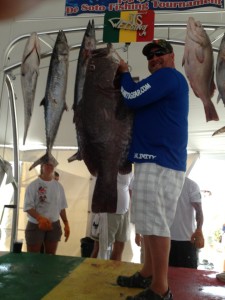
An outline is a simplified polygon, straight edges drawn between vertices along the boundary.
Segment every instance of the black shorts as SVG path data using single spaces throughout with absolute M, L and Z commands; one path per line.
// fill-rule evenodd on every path
M 198 251 L 194 245 L 189 241 L 177 241 L 171 240 L 171 247 L 169 259 L 169 266 L 179 267 L 188 268 L 192 268 L 197 269 L 198 263 Z
M 25 231 L 25 236 L 26 242 L 28 245 L 32 245 L 40 243 L 41 244 L 45 241 L 56 242 L 60 241 L 62 234 L 62 230 L 59 219 L 58 221 L 52 223 L 52 225 L 53 229 L 50 231 L 44 231 L 39 229 L 38 225 L 28 221 Z

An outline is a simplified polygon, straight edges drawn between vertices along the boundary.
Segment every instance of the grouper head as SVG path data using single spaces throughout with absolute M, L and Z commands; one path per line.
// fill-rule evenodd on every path
M 87 75 L 91 76 L 95 79 L 93 80 L 98 80 L 98 84 L 100 88 L 107 90 L 108 89 L 115 89 L 119 88 L 119 70 L 118 72 L 119 65 L 119 61 L 114 56 L 114 50 L 112 44 L 108 44 L 107 47 L 93 50 L 91 54 L 91 58 L 89 61 L 87 69 Z

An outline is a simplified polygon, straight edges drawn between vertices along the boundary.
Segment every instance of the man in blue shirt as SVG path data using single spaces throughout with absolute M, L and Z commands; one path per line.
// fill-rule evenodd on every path
M 125 103 L 135 112 L 132 140 L 129 155 L 130 161 L 134 162 L 134 179 L 132 197 L 132 222 L 135 223 L 136 231 L 144 237 L 144 263 L 142 269 L 130 277 L 124 276 L 118 276 L 117 283 L 121 286 L 145 288 L 145 290 L 135 296 L 128 296 L 126 300 L 172 300 L 173 297 L 168 285 L 168 262 L 170 247 L 170 230 L 175 214 L 178 198 L 182 189 L 186 169 L 188 129 L 188 85 L 184 76 L 175 69 L 173 48 L 167 40 L 155 40 L 143 47 L 143 54 L 147 57 L 149 70 L 151 75 L 137 83 L 133 81 L 127 65 L 123 60 L 120 61 L 121 81 L 121 90 Z

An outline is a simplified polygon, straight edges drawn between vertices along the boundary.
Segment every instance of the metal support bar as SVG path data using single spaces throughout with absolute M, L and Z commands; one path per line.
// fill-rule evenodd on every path
M 19 180 L 19 158 L 18 139 L 18 135 L 17 118 L 16 114 L 15 95 L 14 88 L 9 75 L 7 73 L 5 80 L 7 86 L 9 98 L 11 113 L 12 126 L 13 134 L 14 164 L 14 178 L 17 184 Z M 13 210 L 12 230 L 10 248 L 11 253 L 13 250 L 13 244 L 14 242 L 17 238 L 18 216 L 18 207 L 19 197 L 18 188 L 18 184 L 12 186 L 14 187 L 13 204 L 16 209 Z

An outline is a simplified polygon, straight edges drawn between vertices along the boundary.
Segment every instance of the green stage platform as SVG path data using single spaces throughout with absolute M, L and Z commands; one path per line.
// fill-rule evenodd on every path
M 25 253 L 9 253 L 0 257 L 0 299 L 9 300 L 111 300 L 125 300 L 128 295 L 136 295 L 141 290 L 137 289 L 122 288 L 116 285 L 116 279 L 119 274 L 130 275 L 140 269 L 142 265 L 131 263 L 87 258 Z M 169 268 L 169 284 L 174 296 L 174 300 L 225 300 L 225 284 L 216 278 L 216 272 L 210 271 L 179 268 Z
M 10 253 L 0 257 L 0 299 L 9 300 L 39 300 L 64 279 L 73 270 L 80 264 L 83 262 L 84 258 L 62 256 L 26 253 Z

